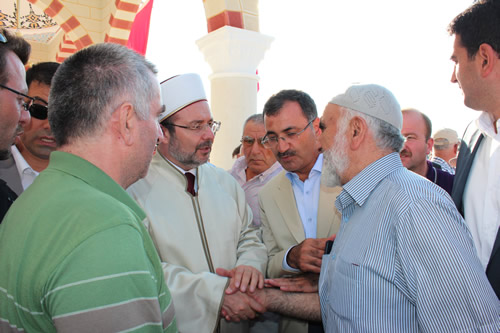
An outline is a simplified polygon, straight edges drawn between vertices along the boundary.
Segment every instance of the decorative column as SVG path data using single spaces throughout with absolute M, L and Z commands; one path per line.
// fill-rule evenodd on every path
M 257 109 L 257 87 L 259 78 L 256 74 L 257 67 L 271 43 L 273 38 L 254 31 L 245 30 L 228 26 L 224 26 L 210 33 L 196 42 L 213 72 L 209 77 L 211 84 L 211 95 L 210 100 L 212 112 L 214 119 L 222 122 L 222 126 L 216 137 L 211 155 L 210 162 L 224 169 L 229 169 L 233 162 L 231 155 L 232 151 L 240 142 L 244 121 L 251 115 L 261 111 Z

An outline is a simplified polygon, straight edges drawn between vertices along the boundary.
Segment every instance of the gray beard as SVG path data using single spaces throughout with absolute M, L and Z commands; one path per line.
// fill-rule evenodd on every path
M 339 130 L 334 139 L 334 144 L 327 150 L 323 152 L 324 161 L 322 169 L 321 182 L 324 186 L 331 187 L 342 186 L 341 182 L 340 175 L 344 173 L 349 163 L 349 159 L 345 154 L 347 143 L 345 135 L 345 129 L 339 129 Z

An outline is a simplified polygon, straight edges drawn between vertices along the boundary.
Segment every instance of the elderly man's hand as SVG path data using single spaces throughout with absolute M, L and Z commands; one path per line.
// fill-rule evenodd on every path
M 294 292 L 298 292 L 309 293 L 318 292 L 318 288 L 319 274 L 313 273 L 308 273 L 295 276 L 283 278 L 269 279 L 265 279 L 265 286 L 279 288 L 283 291 Z
M 248 291 L 251 293 L 255 292 L 256 288 L 262 289 L 264 286 L 264 278 L 261 272 L 251 266 L 241 265 L 229 270 L 221 268 L 216 268 L 216 273 L 221 276 L 228 277 L 230 278 L 230 282 L 228 287 L 225 292 L 228 294 L 232 294 L 239 290 L 244 293 Z
M 266 312 L 266 308 L 258 301 L 256 297 L 252 297 L 251 295 L 238 291 L 234 292 L 233 294 L 225 294 L 221 312 L 221 316 L 228 321 L 238 322 L 242 320 L 247 320 L 254 319 L 258 313 L 262 313 Z

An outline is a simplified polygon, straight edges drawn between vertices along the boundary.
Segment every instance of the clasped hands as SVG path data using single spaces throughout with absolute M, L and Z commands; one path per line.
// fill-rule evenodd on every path
M 261 273 L 256 269 L 250 266 L 239 266 L 231 270 L 219 268 L 215 271 L 218 275 L 230 278 L 230 283 L 226 290 L 222 307 L 221 314 L 227 321 L 231 321 L 238 322 L 242 320 L 254 319 L 260 313 L 266 312 L 266 288 L 278 288 L 283 291 L 290 292 L 295 292 L 312 293 L 318 291 L 318 286 L 319 274 L 315 273 L 307 273 L 289 277 L 273 279 L 264 279 Z
M 262 303 L 258 301 L 255 295 L 256 290 L 264 288 L 264 278 L 261 272 L 252 266 L 240 265 L 230 270 L 219 268 L 215 269 L 218 275 L 230 278 L 229 284 L 225 291 L 221 314 L 226 320 L 238 322 L 242 320 L 247 320 L 255 318 L 258 313 L 263 313 L 267 310 Z

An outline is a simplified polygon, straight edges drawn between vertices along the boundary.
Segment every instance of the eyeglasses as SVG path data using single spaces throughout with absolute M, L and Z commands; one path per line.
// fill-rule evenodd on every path
M 0 33 L 0 43 L 7 43 L 8 41 L 5 35 L 1 32 Z
M 241 140 L 240 141 L 244 147 L 252 147 L 256 141 L 259 145 L 263 146 L 262 142 L 263 138 L 258 138 L 256 139 L 252 137 L 248 136 L 243 136 Z
M 280 139 L 285 142 L 289 142 L 298 138 L 300 134 L 301 134 L 311 125 L 314 120 L 313 118 L 301 131 L 297 132 L 286 132 L 284 135 L 286 136 L 279 136 L 274 134 L 268 135 L 265 136 L 261 141 L 262 145 L 266 148 L 270 149 L 274 149 L 278 146 L 279 142 Z
M 168 126 L 168 125 L 182 128 L 186 129 L 199 133 L 203 132 L 205 129 L 209 128 L 212 132 L 214 134 L 220 129 L 221 123 L 222 122 L 214 121 L 209 121 L 208 123 L 204 124 L 198 123 L 193 125 L 187 126 L 170 123 L 166 123 L 164 124 Z
M 1 84 L 0 83 L 0 87 L 7 90 L 12 92 L 29 100 L 29 102 L 22 103 L 22 105 L 25 111 L 29 111 L 30 106 L 32 105 L 36 98 L 34 98 L 18 91 Z

